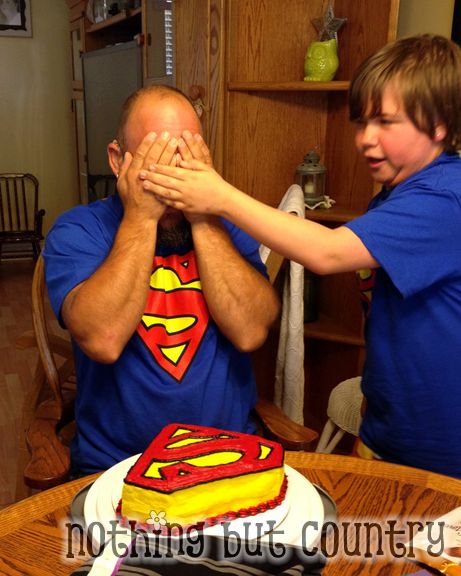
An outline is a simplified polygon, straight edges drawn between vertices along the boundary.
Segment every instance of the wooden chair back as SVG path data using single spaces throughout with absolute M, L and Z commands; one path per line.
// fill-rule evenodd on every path
M 1 173 L 0 178 L 0 258 L 34 257 L 36 259 L 40 253 L 40 241 L 43 240 L 42 227 L 43 218 L 45 211 L 39 208 L 39 183 L 36 177 L 28 173 Z M 2 250 L 4 244 L 11 246 L 16 245 L 14 249 L 6 252 Z M 24 251 L 23 243 L 31 243 L 31 250 Z
M 67 480 L 70 468 L 69 443 L 74 431 L 73 410 L 76 388 L 71 342 L 51 332 L 48 327 L 45 308 L 45 299 L 46 293 L 43 256 L 40 255 L 35 266 L 32 284 L 32 297 L 31 301 L 33 330 L 25 333 L 17 341 L 19 348 L 36 347 L 38 351 L 38 359 L 33 382 L 25 401 L 22 430 L 25 434 L 25 442 L 20 441 L 18 466 L 22 472 L 25 485 L 37 489 L 46 489 L 61 483 Z M 30 457 L 24 456 L 24 446 L 27 446 Z M 17 493 L 21 491 L 21 483 L 18 478 Z
M 35 337 L 41 363 L 49 386 L 51 390 L 57 405 L 62 404 L 62 400 L 61 381 L 56 362 L 52 351 L 44 307 L 45 297 L 44 261 L 41 255 L 37 261 L 34 272 L 32 284 L 32 318 Z
M 99 176 L 89 175 L 88 178 L 88 199 L 90 203 L 97 200 L 104 199 L 115 193 L 117 190 L 116 186 L 117 184 L 117 180 L 115 176 L 111 175 L 103 175 Z
M 275 284 L 282 269 L 282 268 L 286 262 L 286 260 L 283 256 L 272 250 L 271 250 L 266 260 L 266 268 L 269 278 L 270 283 L 273 285 Z

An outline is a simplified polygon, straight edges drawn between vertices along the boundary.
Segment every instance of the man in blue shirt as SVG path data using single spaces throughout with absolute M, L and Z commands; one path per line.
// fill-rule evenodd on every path
M 77 433 L 72 448 L 73 473 L 87 473 L 104 469 L 129 456 L 141 452 L 165 424 L 173 422 L 201 424 L 246 432 L 254 431 L 250 413 L 256 401 L 255 385 L 248 352 L 261 346 L 279 310 L 278 300 L 266 277 L 256 242 L 232 224 L 214 216 L 184 216 L 182 212 L 166 207 L 143 187 L 142 172 L 155 163 L 175 165 L 182 159 L 199 159 L 211 165 L 210 156 L 201 136 L 200 122 L 192 105 L 180 92 L 166 86 L 152 86 L 140 90 L 128 99 L 122 111 L 118 136 L 108 147 L 109 162 L 118 179 L 117 194 L 105 200 L 72 209 L 58 219 L 47 237 L 44 253 L 47 285 L 53 307 L 62 324 L 70 331 L 74 347 L 78 385 L 76 408 Z

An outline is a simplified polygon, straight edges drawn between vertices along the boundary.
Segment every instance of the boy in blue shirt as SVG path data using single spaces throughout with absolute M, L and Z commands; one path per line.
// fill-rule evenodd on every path
M 232 187 L 211 169 L 196 161 L 181 163 L 181 168 L 155 166 L 152 171 L 144 171 L 145 189 L 151 191 L 167 205 L 177 207 L 188 213 L 214 213 L 228 218 L 268 246 L 319 274 L 327 274 L 369 268 L 375 271 L 371 310 L 366 327 L 367 354 L 362 383 L 367 406 L 360 432 L 361 441 L 379 457 L 394 462 L 431 470 L 461 478 L 461 162 L 457 152 L 461 147 L 461 48 L 441 36 L 422 35 L 401 39 L 384 47 L 365 61 L 354 74 L 349 94 L 350 117 L 356 126 L 355 143 L 368 165 L 374 180 L 382 185 L 382 190 L 371 202 L 366 214 L 334 230 L 311 221 L 295 219 L 257 201 Z

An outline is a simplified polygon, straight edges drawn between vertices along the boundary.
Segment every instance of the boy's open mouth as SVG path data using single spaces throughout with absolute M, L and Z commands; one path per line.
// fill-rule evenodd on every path
M 378 168 L 384 163 L 385 159 L 385 158 L 370 157 L 366 157 L 366 160 L 370 168 L 374 169 Z

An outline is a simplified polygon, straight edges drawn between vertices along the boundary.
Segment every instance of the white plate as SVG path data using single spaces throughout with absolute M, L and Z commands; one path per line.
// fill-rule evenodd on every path
M 237 520 L 231 522 L 229 529 L 234 530 L 247 539 L 254 538 L 261 527 L 257 527 L 257 523 L 262 524 L 276 530 L 276 540 L 283 543 L 302 546 L 309 548 L 313 547 L 320 537 L 324 516 L 324 508 L 320 497 L 314 486 L 301 474 L 289 466 L 285 464 L 285 472 L 288 478 L 288 486 L 285 503 L 276 509 L 254 516 Z M 94 543 L 98 547 L 113 531 L 113 522 L 116 518 L 116 509 L 122 494 L 123 480 L 131 467 L 140 456 L 136 455 L 123 461 L 112 467 L 101 475 L 91 487 L 85 500 L 84 509 L 84 517 L 87 528 L 95 527 L 89 533 Z M 204 533 L 216 535 L 221 535 L 225 532 L 220 525 L 204 529 Z M 265 542 L 270 538 L 266 535 L 260 539 Z M 270 520 L 277 521 L 275 525 L 266 523 Z M 310 524 L 306 525 L 309 520 Z

